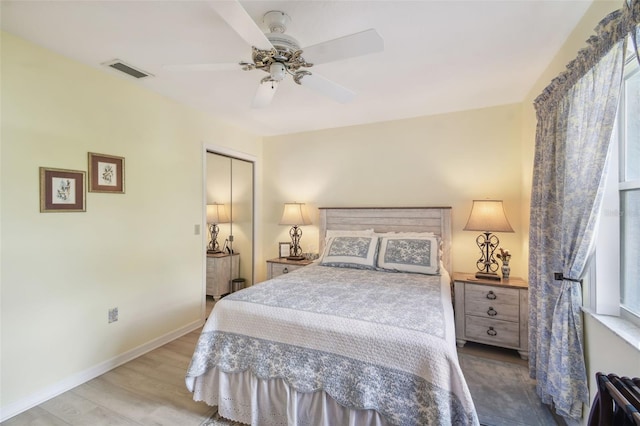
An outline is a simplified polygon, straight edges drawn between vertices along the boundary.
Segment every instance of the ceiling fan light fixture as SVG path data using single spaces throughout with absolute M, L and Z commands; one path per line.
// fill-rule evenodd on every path
M 270 64 L 270 75 L 272 80 L 277 81 L 282 81 L 284 78 L 286 74 L 285 70 L 285 66 L 281 63 L 277 62 Z

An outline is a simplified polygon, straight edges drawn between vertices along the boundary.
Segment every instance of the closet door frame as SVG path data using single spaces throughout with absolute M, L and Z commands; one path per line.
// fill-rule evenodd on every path
M 206 220 L 207 198 L 207 154 L 209 153 L 221 155 L 236 159 L 245 161 L 253 164 L 252 189 L 252 204 L 253 206 L 252 219 L 253 224 L 252 229 L 252 273 L 251 282 L 255 284 L 257 247 L 258 245 L 257 239 L 258 232 L 257 228 L 258 224 L 256 218 L 258 217 L 257 190 L 257 176 L 259 176 L 259 165 L 258 158 L 252 155 L 225 147 L 203 143 L 202 168 L 203 173 L 202 192 L 202 244 L 203 267 L 202 268 L 202 307 L 201 309 L 203 320 L 206 316 L 206 251 L 205 247 L 208 242 L 207 225 Z

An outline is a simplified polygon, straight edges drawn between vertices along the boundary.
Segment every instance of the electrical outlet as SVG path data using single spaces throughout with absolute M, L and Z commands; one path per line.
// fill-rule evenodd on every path
M 194 235 L 200 235 L 200 226 L 199 224 L 195 224 L 194 227 Z
M 108 310 L 108 323 L 112 323 L 118 321 L 118 308 L 116 307 Z

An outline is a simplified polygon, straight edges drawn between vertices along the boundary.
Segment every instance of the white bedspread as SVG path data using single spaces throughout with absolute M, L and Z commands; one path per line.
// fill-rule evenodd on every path
M 247 381 L 247 388 L 259 393 L 271 386 L 274 392 L 289 393 L 293 403 L 302 395 L 317 394 L 350 409 L 375 410 L 373 424 L 422 425 L 433 424 L 476 425 L 478 421 L 470 395 L 457 360 L 453 316 L 448 275 L 432 276 L 327 267 L 313 265 L 227 296 L 216 304 L 203 330 L 187 373 L 187 384 L 195 399 L 223 407 L 235 391 L 221 381 Z M 325 424 L 317 419 L 309 419 L 305 410 L 280 407 L 285 424 Z M 220 414 L 238 421 L 255 424 L 257 418 L 246 400 L 247 410 L 237 408 L 244 402 L 238 401 L 235 414 L 230 410 Z

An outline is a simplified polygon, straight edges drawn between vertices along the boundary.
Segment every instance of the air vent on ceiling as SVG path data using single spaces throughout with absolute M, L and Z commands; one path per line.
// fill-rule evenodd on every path
M 142 78 L 152 76 L 152 74 L 145 72 L 130 65 L 126 64 L 123 61 L 117 59 L 107 62 L 101 64 L 107 66 L 122 72 L 131 76 L 135 78 Z

